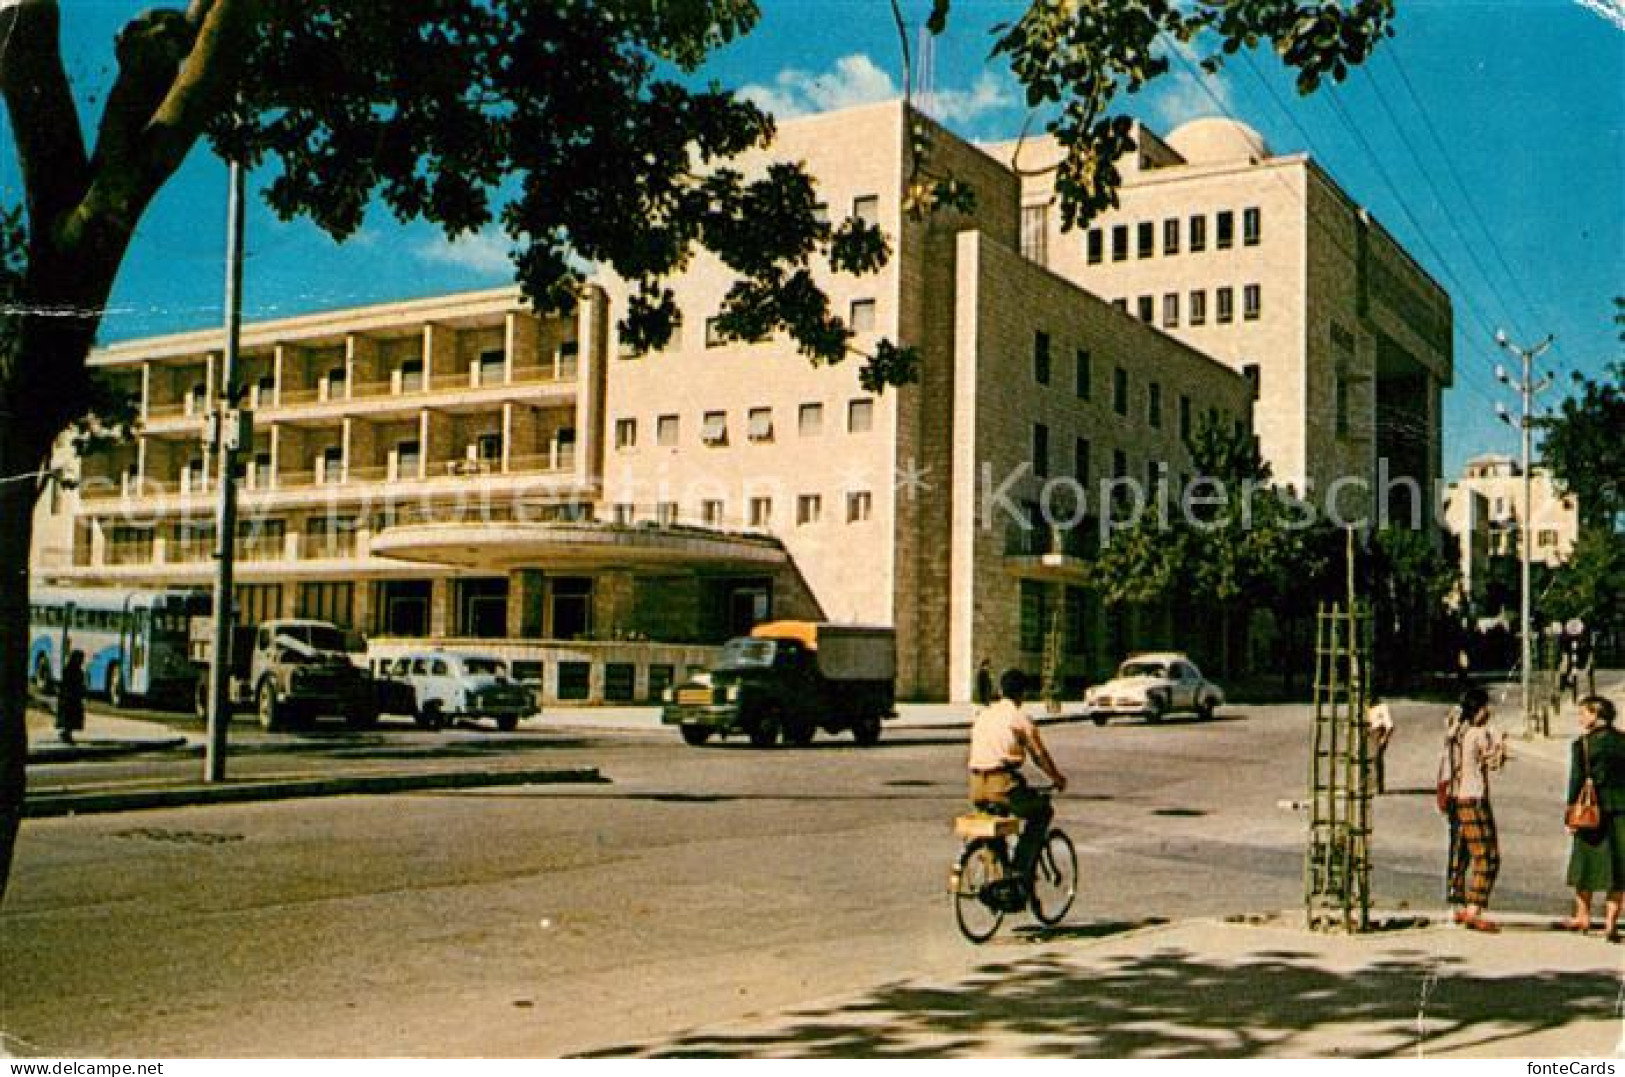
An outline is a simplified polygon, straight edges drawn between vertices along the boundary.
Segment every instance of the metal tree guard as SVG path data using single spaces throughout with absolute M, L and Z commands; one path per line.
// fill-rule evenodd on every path
M 1306 915 L 1310 929 L 1362 932 L 1370 928 L 1370 858 L 1372 779 L 1365 714 L 1370 697 L 1371 610 L 1357 603 L 1350 606 L 1322 604 L 1318 610 L 1314 699 L 1315 717 L 1310 776 L 1311 818 L 1305 870 Z

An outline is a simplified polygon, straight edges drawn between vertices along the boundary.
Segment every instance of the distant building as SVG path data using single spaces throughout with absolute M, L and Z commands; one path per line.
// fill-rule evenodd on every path
M 592 285 L 569 317 L 535 317 L 512 288 L 329 312 L 244 326 L 242 376 L 257 427 L 244 478 L 237 605 L 249 621 L 299 613 L 366 630 L 380 653 L 427 638 L 506 653 L 542 680 L 546 699 L 645 699 L 711 655 L 710 646 L 769 617 L 808 617 L 895 625 L 903 696 L 968 699 L 977 660 L 1053 673 L 1074 687 L 1116 662 L 1135 640 L 1127 620 L 1107 617 L 1081 584 L 1099 518 L 1098 483 L 1115 478 L 1173 485 L 1192 471 L 1184 439 L 1201 420 L 1251 431 L 1252 391 L 1242 374 L 1021 256 L 1021 182 L 1003 164 L 894 102 L 782 123 L 773 155 L 807 162 L 833 220 L 855 215 L 880 225 L 893 258 L 872 277 L 820 277 L 863 349 L 882 336 L 920 349 L 920 382 L 873 397 L 858 385 L 858 360 L 814 368 L 787 339 L 723 342 L 713 322 L 732 275 L 704 256 L 672 282 L 683 323 L 665 350 L 641 355 L 616 339 L 625 288 L 609 278 Z M 101 584 L 206 584 L 212 572 L 214 465 L 201 439 L 221 374 L 218 330 L 117 343 L 91 360 L 138 398 L 143 428 L 130 442 L 82 464 L 80 490 L 42 507 L 35 567 L 41 577 Z M 951 169 L 976 190 L 975 213 L 912 219 L 904 209 L 910 122 L 931 127 L 935 166 Z M 1197 638 L 1204 629 L 1164 615 L 1157 640 Z M 1046 500 L 1065 517 L 1054 530 L 1039 517 Z
M 1332 501 L 1346 521 L 1378 509 L 1399 524 L 1430 520 L 1441 475 L 1441 392 L 1452 384 L 1452 310 L 1449 295 L 1386 230 L 1307 154 L 1275 155 L 1251 127 L 1226 119 L 1199 119 L 1162 138 L 1141 124 L 1133 132 L 1138 148 L 1123 161 L 1119 206 L 1078 231 L 1063 233 L 1049 166 L 1060 159 L 1061 149 L 1049 138 L 993 146 L 991 152 L 1023 169 L 1023 246 L 1029 258 L 1245 374 L 1256 395 L 1255 429 L 1276 478 L 1325 508 Z
M 1524 479 L 1521 465 L 1508 455 L 1486 454 L 1467 461 L 1461 477 L 1445 489 L 1445 521 L 1459 543 L 1461 560 L 1461 596 L 1473 610 L 1492 615 L 1500 611 L 1482 609 L 1486 570 L 1493 557 L 1519 557 L 1524 520 L 1529 519 L 1532 532 L 1531 561 L 1555 567 L 1566 561 L 1579 535 L 1579 514 L 1575 498 L 1560 493 L 1548 468 L 1532 467 L 1529 478 L 1532 511 L 1524 512 Z

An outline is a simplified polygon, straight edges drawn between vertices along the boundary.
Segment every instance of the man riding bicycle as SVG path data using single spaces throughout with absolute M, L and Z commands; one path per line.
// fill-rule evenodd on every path
M 1020 878 L 1029 878 L 1054 812 L 1048 797 L 1028 785 L 1021 770 L 1029 752 L 1036 765 L 1052 780 L 1056 793 L 1064 792 L 1068 782 L 1049 753 L 1035 724 L 1021 709 L 1025 700 L 1026 678 L 1019 669 L 1005 670 L 1000 679 L 1001 699 L 979 712 L 971 729 L 969 761 L 969 795 L 974 807 L 1002 809 L 1025 822 L 1016 846 L 1015 865 Z

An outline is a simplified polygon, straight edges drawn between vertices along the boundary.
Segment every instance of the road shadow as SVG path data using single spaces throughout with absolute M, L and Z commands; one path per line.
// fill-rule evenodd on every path
M 1379 1058 L 1428 1054 L 1428 1044 L 1448 1037 L 1451 1050 L 1495 1051 L 1495 1045 L 1611 1013 L 1618 991 L 1617 980 L 1605 974 L 1542 974 L 1499 977 L 1476 976 L 1418 950 L 1386 953 L 1355 972 L 1330 971 L 1296 950 L 1265 953 L 1232 963 L 1205 959 L 1176 947 L 1140 954 L 1102 958 L 1086 966 L 1056 955 L 1038 954 L 990 964 L 955 984 L 894 984 L 831 1005 L 798 1010 L 763 1022 L 764 1028 L 696 1031 L 656 1043 L 600 1050 L 587 1057 L 856 1058 L 959 1057 L 1247 1058 L 1273 1054 Z

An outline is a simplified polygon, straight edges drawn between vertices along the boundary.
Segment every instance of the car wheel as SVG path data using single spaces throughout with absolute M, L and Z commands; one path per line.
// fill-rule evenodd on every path
M 514 715 L 506 715 L 495 718 L 495 721 L 498 729 L 503 732 L 513 732 L 517 727 L 519 720 L 518 716 Z
M 878 743 L 881 737 L 882 729 L 882 723 L 880 717 L 873 715 L 866 715 L 856 721 L 853 725 L 852 730 L 855 741 L 859 746 L 869 747 Z
M 695 724 L 685 724 L 680 726 L 680 732 L 685 743 L 691 746 L 702 746 L 711 738 L 712 730 L 708 727 Z
M 108 676 L 108 702 L 115 709 L 124 709 L 128 703 L 127 693 L 121 666 L 116 663 L 111 666 Z
M 1162 704 L 1152 701 L 1147 704 L 1145 715 L 1147 723 L 1159 723 L 1165 715 L 1165 710 Z
M 784 738 L 787 744 L 796 747 L 806 747 L 812 743 L 816 734 L 816 724 L 809 718 L 803 716 L 785 720 L 784 726 Z
M 1213 700 L 1209 699 L 1200 703 L 1197 708 L 1197 714 L 1200 720 L 1204 721 L 1211 721 L 1215 716 L 1215 712 L 1216 706 Z
M 375 707 L 361 705 L 355 707 L 346 713 L 345 720 L 347 727 L 354 730 L 362 730 L 376 727 L 378 720 L 378 713 Z
M 445 724 L 442 708 L 437 701 L 429 701 L 420 707 L 415 717 L 417 724 L 427 729 L 434 730 L 441 729 Z
M 256 698 L 258 718 L 262 728 L 267 731 L 279 731 L 286 727 L 290 718 L 288 706 L 281 700 L 279 691 L 274 678 L 268 677 L 260 683 Z
M 760 749 L 771 748 L 777 744 L 781 730 L 780 717 L 775 709 L 765 709 L 758 713 L 753 722 L 749 725 L 748 736 L 752 746 Z
M 1092 719 L 1094 723 L 1097 727 L 1104 727 L 1108 721 L 1108 715 L 1095 715 Z

